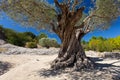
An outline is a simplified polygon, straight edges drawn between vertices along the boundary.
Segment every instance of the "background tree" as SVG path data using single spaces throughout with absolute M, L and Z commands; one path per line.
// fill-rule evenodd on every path
M 35 40 L 36 37 L 33 33 L 29 32 L 22 32 L 24 33 L 17 32 L 13 30 L 8 28 L 4 28 L 1 26 L 0 25 L 0 29 L 2 33 L 0 34 L 1 36 L 1 38 L 2 36 L 5 41 L 6 39 L 6 43 L 7 42 L 15 45 L 24 47 L 27 41 L 28 42 L 37 42 L 35 41 L 36 39 Z
M 94 64 L 93 63 L 90 59 L 86 57 L 85 53 L 80 43 L 81 40 L 83 36 L 87 34 L 87 33 L 96 29 L 107 29 L 113 20 L 117 19 L 118 16 L 120 16 L 120 0 L 89 0 L 89 3 L 88 0 L 54 0 L 55 6 L 51 6 L 48 2 L 44 2 L 48 0 L 1 0 L 0 2 L 0 6 L 1 12 L 4 12 L 14 20 L 24 25 L 38 27 L 36 28 L 52 29 L 60 38 L 62 43 L 61 48 L 57 57 L 52 64 L 52 68 L 58 69 L 70 66 L 74 67 L 76 69 L 89 68 L 93 68 Z M 85 14 L 84 10 L 88 12 Z
M 2 26 L 0 24 L 0 39 L 5 40 L 6 38 L 4 30 Z
M 54 47 L 58 48 L 59 46 L 59 45 L 55 39 L 44 38 L 40 38 L 42 39 L 39 39 L 39 45 L 43 47 L 49 48 L 50 47 Z
M 43 33 L 40 33 L 37 37 L 38 40 L 44 38 L 48 38 L 47 34 Z
M 36 38 L 36 35 L 31 32 L 24 32 L 23 34 L 26 36 L 30 36 L 32 39 Z

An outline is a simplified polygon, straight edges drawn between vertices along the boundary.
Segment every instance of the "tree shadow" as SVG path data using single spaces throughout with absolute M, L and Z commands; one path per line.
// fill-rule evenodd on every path
M 63 70 L 59 70 L 49 69 L 43 69 L 38 72 L 40 75 L 41 76 L 47 77 L 59 75 L 63 72 Z
M 81 79 L 86 80 L 94 80 L 92 79 L 97 80 L 105 79 L 106 80 L 106 76 L 108 76 L 109 79 L 109 75 L 113 74 L 113 75 L 112 79 L 115 80 L 120 80 L 120 66 L 116 66 L 112 64 L 116 63 L 120 62 L 120 61 L 115 61 L 117 62 L 114 62 L 110 64 L 95 63 L 95 66 L 97 66 L 93 69 L 86 69 L 78 71 L 75 71 L 71 69 L 73 68 L 61 69 L 57 70 L 51 69 L 43 69 L 39 71 L 38 72 L 39 75 L 46 78 L 59 76 L 62 75 L 67 74 L 65 75 L 69 76 L 70 80 L 83 80 Z M 103 59 L 101 58 L 91 58 L 92 60 L 96 62 L 99 61 L 103 61 Z M 99 73 L 100 73 L 100 75 L 96 74 Z M 63 79 L 66 80 L 68 79 Z
M 88 57 L 89 59 L 95 62 L 99 61 L 103 61 L 103 58 L 93 57 Z
M 0 75 L 2 75 L 8 71 L 12 66 L 10 63 L 6 62 L 1 62 L 0 60 Z
M 104 58 L 116 59 L 120 59 L 120 53 L 114 52 L 113 53 L 109 53 L 104 55 Z

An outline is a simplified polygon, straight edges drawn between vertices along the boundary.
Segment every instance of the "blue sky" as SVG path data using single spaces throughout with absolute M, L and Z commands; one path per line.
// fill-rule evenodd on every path
M 16 31 L 23 32 L 28 31 L 32 32 L 37 35 L 42 32 L 46 33 L 47 34 L 49 38 L 56 38 L 56 39 L 60 44 L 60 40 L 56 34 L 54 33 L 49 32 L 45 30 L 37 30 L 34 28 L 30 28 L 24 27 L 17 23 L 16 23 L 8 17 L 6 15 L 3 20 L 2 18 L 0 21 L 0 25 L 3 25 L 3 27 L 8 28 L 10 28 Z M 115 21 L 113 23 L 108 30 L 102 31 L 103 30 L 99 31 L 101 30 L 97 30 L 93 32 L 91 32 L 84 37 L 83 39 L 87 41 L 93 36 L 102 36 L 106 38 L 113 38 L 119 36 L 120 36 L 120 17 Z M 54 0 L 47 0 L 51 2 L 49 3 L 54 3 L 52 1 Z

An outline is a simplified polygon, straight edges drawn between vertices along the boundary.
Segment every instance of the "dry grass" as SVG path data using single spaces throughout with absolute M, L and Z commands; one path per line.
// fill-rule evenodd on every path
M 5 48 L 0 48 L 0 52 L 6 52 L 8 50 Z

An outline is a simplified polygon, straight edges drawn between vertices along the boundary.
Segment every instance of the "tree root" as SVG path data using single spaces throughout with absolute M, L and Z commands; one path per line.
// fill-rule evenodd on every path
M 90 60 L 90 59 L 86 57 L 86 59 L 85 57 L 83 61 L 80 57 L 77 61 L 75 58 L 76 58 L 73 54 L 68 60 L 64 61 L 62 61 L 59 59 L 57 57 L 56 61 L 55 59 L 51 66 L 51 68 L 55 69 L 55 70 L 68 67 L 73 67 L 74 70 L 89 69 L 94 69 L 94 62 Z
M 86 57 L 86 59 L 85 57 L 83 61 L 81 60 L 76 60 L 78 61 L 74 64 L 74 68 L 75 70 L 88 69 L 94 69 L 95 67 L 95 65 L 93 61 Z
M 55 59 L 52 64 L 51 67 L 51 68 L 56 69 L 64 68 L 70 66 L 74 63 L 75 57 L 73 54 L 69 59 L 65 60 L 67 59 L 63 59 L 63 56 L 60 60 L 60 58 Z

